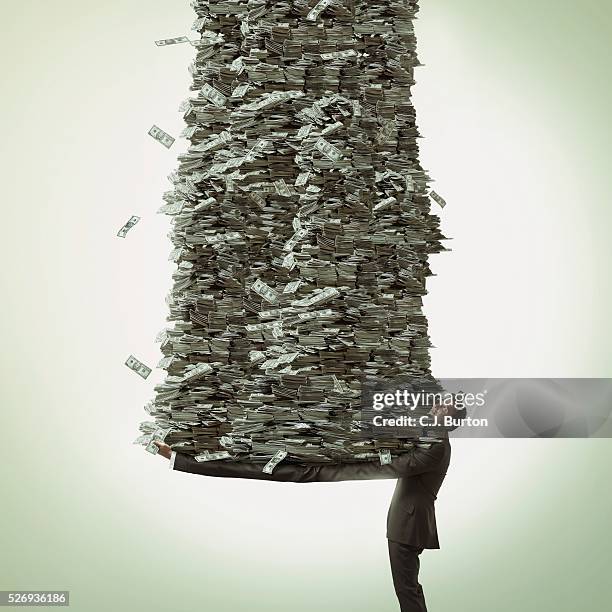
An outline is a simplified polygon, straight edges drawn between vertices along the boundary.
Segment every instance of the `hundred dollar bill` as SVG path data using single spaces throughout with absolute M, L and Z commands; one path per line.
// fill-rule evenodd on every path
M 203 96 L 215 105 L 219 107 L 225 106 L 227 102 L 227 97 L 207 83 L 200 90 Z
M 301 172 L 297 177 L 294 184 L 296 187 L 305 186 L 311 174 L 310 170 L 305 172 Z
M 395 129 L 395 121 L 386 121 L 380 130 L 377 136 L 377 140 L 379 144 L 383 144 L 389 141 Z
M 125 225 L 121 228 L 117 234 L 118 238 L 119 237 L 125 238 L 128 232 L 133 226 L 137 224 L 140 219 L 140 217 L 136 216 L 132 216 Z
M 251 290 L 268 302 L 273 304 L 279 301 L 279 294 L 275 290 L 259 279 L 257 279 L 251 287 Z
M 304 298 L 300 300 L 296 300 L 290 303 L 293 306 L 310 306 L 326 301 L 331 298 L 336 297 L 341 293 L 334 287 L 327 287 L 322 290 L 318 290 L 314 291 L 311 295 Z
M 391 454 L 389 449 L 384 449 L 379 451 L 379 453 L 380 461 L 381 465 L 387 465 L 392 463 L 392 459 Z
M 279 450 L 275 454 L 270 460 L 264 467 L 262 471 L 267 474 L 272 474 L 275 468 L 281 461 L 287 457 L 287 451 Z
M 156 40 L 155 43 L 158 46 L 164 46 L 190 42 L 190 40 L 185 36 L 181 36 L 179 37 L 166 39 Z
M 148 377 L 152 370 L 137 359 L 134 356 L 130 355 L 127 359 L 125 363 L 129 368 L 138 374 L 145 379 Z
M 312 123 L 308 123 L 308 124 L 301 127 L 298 131 L 296 135 L 297 138 L 302 139 L 306 138 L 309 134 L 312 129 L 313 129 L 313 125 Z
M 238 111 L 251 110 L 261 110 L 277 104 L 281 102 L 305 96 L 306 94 L 302 91 L 286 91 L 284 92 L 275 92 L 268 94 L 266 93 L 262 95 L 261 99 L 250 103 L 244 104 L 237 109 Z
M 282 327 L 282 323 L 277 321 L 272 321 L 274 322 L 269 322 L 253 324 L 249 324 L 245 326 L 245 329 L 250 332 L 268 330 L 272 330 L 276 327 Z
M 295 267 L 297 263 L 295 259 L 295 256 L 293 252 L 290 252 L 289 254 L 284 257 L 281 264 L 283 268 L 287 268 L 291 272 Z
M 354 49 L 347 49 L 349 50 L 335 51 L 337 52 L 322 53 L 320 57 L 324 60 L 343 59 L 359 55 Z
M 213 371 L 213 369 L 211 365 L 207 363 L 200 363 L 183 375 L 182 382 L 187 382 L 195 379 L 201 376 L 209 373 Z
M 334 4 L 335 0 L 320 0 L 310 11 L 307 15 L 306 19 L 311 21 L 315 21 L 324 10 L 333 4 Z
M 396 198 L 392 196 L 389 197 L 384 199 L 379 202 L 373 207 L 373 211 L 377 211 L 381 209 L 386 207 L 395 202 L 397 202 Z
M 232 134 L 229 131 L 225 130 L 224 131 L 215 136 L 209 140 L 205 141 L 198 145 L 190 147 L 190 152 L 209 152 L 217 148 L 219 148 L 227 144 L 233 140 Z
M 439 204 L 442 209 L 446 206 L 446 201 L 434 191 L 431 191 L 429 195 L 435 201 Z
M 286 285 L 283 291 L 284 295 L 285 294 L 295 293 L 300 286 L 303 282 L 302 280 L 297 280 L 291 282 Z
M 286 197 L 291 197 L 294 193 L 284 179 L 280 179 L 276 181 L 275 180 L 274 184 L 277 194 Z
M 147 445 L 145 449 L 148 452 L 154 455 L 158 454 L 159 452 L 159 448 L 155 442 L 157 441 L 155 439 L 151 439 L 149 443 Z
M 320 137 L 315 143 L 315 148 L 325 156 L 332 161 L 338 161 L 343 158 L 341 151 L 336 147 L 332 144 Z
M 333 315 L 334 311 L 330 309 L 323 310 L 306 313 L 299 313 L 297 316 L 299 321 L 302 322 L 315 319 L 328 317 Z
M 175 141 L 175 139 L 157 126 L 153 125 L 149 130 L 148 134 L 167 148 L 170 148 Z
M 308 230 L 304 229 L 299 229 L 285 244 L 283 247 L 283 251 L 292 251 L 298 242 L 304 238 L 308 235 Z
M 231 458 L 231 454 L 227 451 L 223 451 L 213 452 L 205 451 L 205 452 L 195 456 L 194 459 L 198 462 L 214 461 L 219 460 Z
M 165 369 L 169 367 L 174 361 L 175 360 L 175 356 L 174 355 L 170 355 L 162 358 L 157 365 L 157 368 Z
M 161 214 L 176 215 L 182 212 L 184 206 L 183 202 L 176 202 L 174 203 L 166 204 L 160 207 L 157 211 L 157 213 Z
M 242 98 L 247 92 L 251 87 L 249 84 L 241 84 L 234 88 L 232 92 L 232 97 L 237 97 Z
M 405 180 L 405 188 L 407 192 L 413 192 L 414 190 L 415 185 L 413 177 L 410 175 L 406 175 Z

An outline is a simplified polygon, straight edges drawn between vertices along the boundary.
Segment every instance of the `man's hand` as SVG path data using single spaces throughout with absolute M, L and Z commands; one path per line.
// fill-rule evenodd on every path
M 166 458 L 166 459 L 170 459 L 171 457 L 172 450 L 170 446 L 158 440 L 155 440 L 154 443 L 155 444 L 159 447 L 159 452 L 158 454 Z

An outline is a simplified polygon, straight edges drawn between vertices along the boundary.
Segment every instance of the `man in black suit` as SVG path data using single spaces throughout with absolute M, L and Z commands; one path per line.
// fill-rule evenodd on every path
M 394 586 L 400 605 L 401 612 L 427 612 L 422 588 L 418 580 L 419 566 L 419 555 L 423 549 L 439 549 L 434 504 L 435 499 L 446 474 L 452 450 L 447 436 L 442 442 L 419 444 L 393 459 L 390 464 L 382 465 L 378 462 L 359 462 L 305 467 L 291 464 L 278 465 L 270 475 L 263 473 L 261 465 L 245 462 L 223 460 L 198 463 L 192 456 L 172 451 L 168 445 L 157 441 L 161 455 L 172 460 L 171 469 L 190 473 L 218 477 L 240 478 L 301 483 L 392 478 L 398 479 L 387 517 L 387 535 L 390 561 Z M 456 410 L 451 406 L 438 406 L 431 411 L 434 415 L 462 418 L 466 412 Z

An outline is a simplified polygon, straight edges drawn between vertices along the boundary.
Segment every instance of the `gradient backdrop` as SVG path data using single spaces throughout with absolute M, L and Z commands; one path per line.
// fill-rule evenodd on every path
M 70 589 L 73 610 L 88 612 L 191 611 L 240 612 L 397 612 L 386 555 L 385 516 L 394 481 L 303 485 L 216 480 L 170 472 L 164 461 L 131 444 L 161 371 L 144 381 L 122 365 L 130 352 L 151 366 L 161 357 L 153 337 L 164 325 L 173 265 L 169 263 L 168 218 L 155 214 L 184 140 L 168 151 L 146 135 L 153 122 L 176 136 L 183 126 L 178 104 L 187 96 L 194 48 L 184 45 L 157 49 L 153 40 L 186 34 L 195 16 L 186 0 L 110 0 L 104 3 L 70 0 L 3 0 L 1 21 L 3 218 L 2 259 L 2 443 L 0 447 L 0 589 Z M 513 0 L 423 0 L 417 27 L 422 62 L 414 95 L 423 139 L 422 160 L 448 204 L 441 215 L 452 252 L 435 256 L 426 307 L 435 346 L 434 371 L 439 377 L 566 376 L 612 376 L 611 344 L 610 143 L 612 7 L 607 0 Z M 609 610 L 612 587 L 609 579 L 612 440 L 455 441 L 452 467 L 437 503 L 442 550 L 422 554 L 422 579 L 431 611 L 564 612 Z M 133 213 L 143 218 L 123 241 L 115 233 Z

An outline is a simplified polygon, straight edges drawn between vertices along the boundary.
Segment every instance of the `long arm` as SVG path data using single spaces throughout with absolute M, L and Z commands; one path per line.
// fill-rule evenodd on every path
M 331 482 L 351 480 L 395 479 L 405 476 L 411 476 L 435 470 L 442 460 L 446 451 L 444 443 L 436 443 L 427 448 L 417 446 L 394 458 L 390 464 L 382 465 L 377 461 L 315 466 L 308 467 L 290 464 L 276 466 L 272 474 L 262 473 L 262 466 L 254 463 L 221 460 L 206 462 L 198 462 L 189 455 L 177 453 L 174 464 L 174 470 L 215 477 L 238 478 L 300 483 L 315 482 Z
M 174 470 L 215 477 L 236 478 L 291 482 L 312 482 L 315 468 L 306 467 L 290 464 L 278 465 L 270 475 L 263 472 L 262 465 L 246 462 L 220 460 L 204 462 L 198 462 L 191 456 L 181 453 L 177 453 L 174 463 Z

